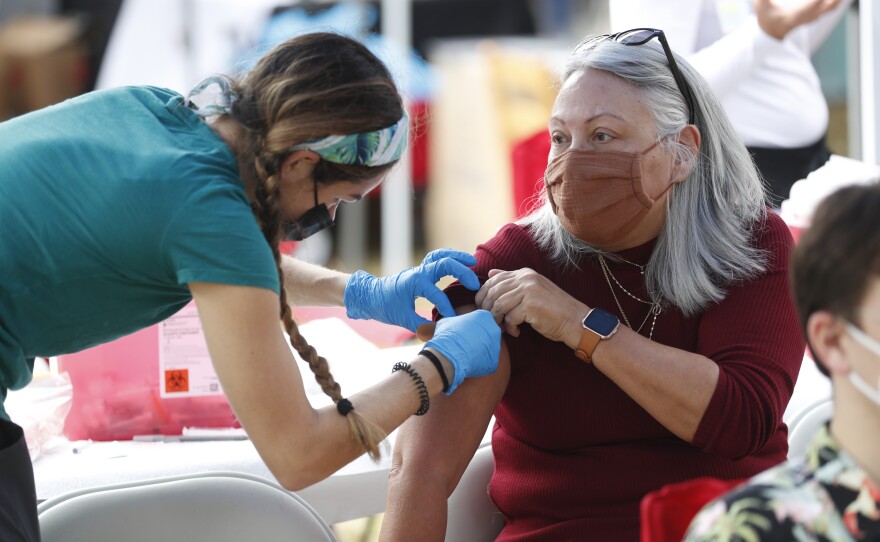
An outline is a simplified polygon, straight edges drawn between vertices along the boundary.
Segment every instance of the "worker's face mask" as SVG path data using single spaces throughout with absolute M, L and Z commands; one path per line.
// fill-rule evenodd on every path
M 314 194 L 315 206 L 296 221 L 283 223 L 284 240 L 289 241 L 301 241 L 320 231 L 333 226 L 334 222 L 326 205 L 318 203 L 317 186 L 317 181 L 314 181 Z
M 880 406 L 880 378 L 878 378 L 877 388 L 872 386 L 854 371 L 850 369 L 848 377 L 853 386 L 867 398 L 874 403 Z M 880 343 L 865 333 L 853 324 L 846 322 L 845 324 L 848 334 L 857 342 L 876 357 L 880 358 Z
M 642 179 L 641 164 L 643 156 L 656 147 L 656 143 L 639 153 L 616 151 L 571 149 L 554 158 L 547 167 L 545 174 L 548 201 L 563 227 L 574 236 L 590 245 L 601 248 L 614 245 L 637 228 L 658 198 L 672 186 L 671 182 L 662 193 L 654 197 L 647 193 Z

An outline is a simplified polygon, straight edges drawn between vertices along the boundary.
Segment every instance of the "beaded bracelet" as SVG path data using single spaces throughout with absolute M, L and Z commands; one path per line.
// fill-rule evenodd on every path
M 448 378 L 444 370 L 440 361 L 435 354 L 428 350 L 424 349 L 417 354 L 423 356 L 430 360 L 435 367 L 439 374 L 442 380 L 443 385 L 442 392 L 445 393 L 449 392 L 450 384 Z
M 420 407 L 414 414 L 418 416 L 421 416 L 428 412 L 430 402 L 427 388 L 422 378 L 415 369 L 412 368 L 408 363 L 402 362 L 398 362 L 393 366 L 392 373 L 401 370 L 406 371 L 416 383 L 421 401 Z

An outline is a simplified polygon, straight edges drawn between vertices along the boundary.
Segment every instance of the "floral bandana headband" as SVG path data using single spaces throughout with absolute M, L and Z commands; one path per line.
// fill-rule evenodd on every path
M 332 135 L 305 142 L 291 147 L 289 151 L 304 150 L 313 151 L 327 161 L 339 164 L 354 165 L 379 166 L 391 163 L 400 159 L 406 149 L 408 141 L 407 137 L 409 120 L 408 116 L 404 113 L 400 120 L 395 124 L 379 130 L 347 135 Z
M 230 81 L 227 77 L 221 76 L 213 76 L 204 79 L 190 91 L 186 98 L 184 103 L 193 110 L 200 118 L 207 118 L 213 116 L 227 114 L 229 113 L 236 96 L 231 89 Z M 215 97 L 216 103 L 211 103 L 200 106 L 196 105 L 193 100 L 194 97 L 202 94 L 206 89 L 213 85 L 219 86 L 219 91 Z
M 288 151 L 310 150 L 329 162 L 348 165 L 380 166 L 395 162 L 404 154 L 408 143 L 409 118 L 405 112 L 399 121 L 393 125 L 375 131 L 344 135 L 331 135 L 315 139 L 290 147 Z M 186 99 L 186 104 L 194 110 L 196 114 L 203 118 L 224 114 L 228 114 L 235 99 L 230 87 L 230 81 L 224 77 L 215 76 L 205 79 L 192 89 Z M 216 103 L 197 107 L 191 99 L 202 93 L 211 85 L 217 85 L 220 89 Z

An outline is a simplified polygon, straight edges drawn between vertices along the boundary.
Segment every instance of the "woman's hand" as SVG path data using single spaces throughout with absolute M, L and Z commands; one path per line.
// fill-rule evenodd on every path
M 435 284 L 442 278 L 451 275 L 469 289 L 476 291 L 479 287 L 479 280 L 473 271 L 466 266 L 476 265 L 476 259 L 468 253 L 447 249 L 438 249 L 427 254 L 421 265 L 402 271 L 396 275 L 385 277 L 376 277 L 363 271 L 358 271 L 351 276 L 345 288 L 343 300 L 349 317 L 355 319 L 373 319 L 386 323 L 403 327 L 415 332 L 419 325 L 430 322 L 416 314 L 413 303 L 417 297 L 424 297 L 436 306 L 442 316 L 455 316 L 455 312 L 447 297 Z
M 452 393 L 465 378 L 484 376 L 495 372 L 498 366 L 501 343 L 501 331 L 488 311 L 477 310 L 460 316 L 444 318 L 438 321 L 432 338 L 425 346 L 442 355 L 453 365 L 454 371 L 447 395 Z
M 515 337 L 519 335 L 519 324 L 528 323 L 540 334 L 551 340 L 564 342 L 573 348 L 576 346 L 582 332 L 580 321 L 588 311 L 589 307 L 575 299 L 561 289 L 549 279 L 528 268 L 513 271 L 505 271 L 494 269 L 489 272 L 489 278 L 480 289 L 476 296 L 475 301 L 478 307 L 490 311 L 495 319 L 508 334 Z
M 842 0 L 806 0 L 792 7 L 788 4 L 780 5 L 776 0 L 754 0 L 754 9 L 760 28 L 769 35 L 781 41 L 792 30 L 801 25 L 809 23 L 836 7 Z

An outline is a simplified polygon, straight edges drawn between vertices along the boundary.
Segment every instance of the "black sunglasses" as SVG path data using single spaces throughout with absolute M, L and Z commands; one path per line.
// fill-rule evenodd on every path
M 695 124 L 695 99 L 690 86 L 679 69 L 666 39 L 665 34 L 662 30 L 649 28 L 637 28 L 611 34 L 591 36 L 578 44 L 574 51 L 576 53 L 583 48 L 605 40 L 611 40 L 624 45 L 631 45 L 635 46 L 642 45 L 656 37 L 660 43 L 666 56 L 670 70 L 688 108 L 689 124 Z

